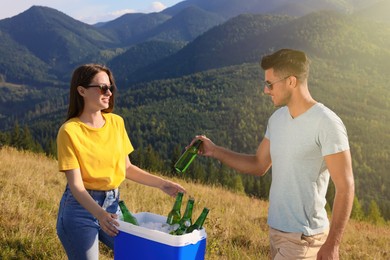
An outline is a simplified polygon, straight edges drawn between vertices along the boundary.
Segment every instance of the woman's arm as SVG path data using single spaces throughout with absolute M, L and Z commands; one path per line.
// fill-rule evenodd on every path
M 185 192 L 185 189 L 181 185 L 151 174 L 132 164 L 128 156 L 126 156 L 126 178 L 141 184 L 149 186 L 158 188 L 160 189 L 169 195 L 174 197 L 179 192 Z
M 101 206 L 97 204 L 86 190 L 82 180 L 80 169 L 73 169 L 65 171 L 65 173 L 69 187 L 73 195 L 80 204 L 96 218 L 97 218 L 102 229 L 108 234 L 112 236 L 117 235 L 118 231 L 114 225 L 118 226 L 119 225 L 116 221 L 117 215 L 106 212 Z

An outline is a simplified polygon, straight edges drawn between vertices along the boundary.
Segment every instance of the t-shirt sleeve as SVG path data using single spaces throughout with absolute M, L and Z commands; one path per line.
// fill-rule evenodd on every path
M 268 139 L 269 141 L 270 138 L 269 127 L 267 123 L 267 126 L 264 137 Z
M 324 156 L 341 152 L 345 151 L 350 149 L 349 144 L 347 132 L 346 128 L 341 119 L 335 114 L 331 114 L 327 117 L 325 117 L 321 124 L 320 128 L 319 137 L 319 143 L 320 141 L 322 155 Z
M 57 151 L 58 163 L 59 171 L 63 171 L 68 170 L 80 168 L 80 167 L 72 141 L 69 135 L 66 131 L 64 127 L 61 127 L 58 133 L 57 138 Z

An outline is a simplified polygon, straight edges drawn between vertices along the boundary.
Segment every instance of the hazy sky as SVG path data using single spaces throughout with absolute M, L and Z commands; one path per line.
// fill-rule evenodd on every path
M 51 7 L 68 15 L 77 20 L 90 24 L 112 20 L 126 13 L 141 12 L 143 13 L 158 12 L 166 8 L 174 5 L 185 0 L 161 0 L 157 1 L 149 0 L 10 0 L 0 0 L 0 20 L 2 19 L 11 17 L 23 12 L 34 5 Z

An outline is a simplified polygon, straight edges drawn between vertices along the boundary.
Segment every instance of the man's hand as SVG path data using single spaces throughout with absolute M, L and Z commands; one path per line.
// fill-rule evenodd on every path
M 339 258 L 339 246 L 330 245 L 325 242 L 323 246 L 320 249 L 317 255 L 317 260 L 338 260 Z

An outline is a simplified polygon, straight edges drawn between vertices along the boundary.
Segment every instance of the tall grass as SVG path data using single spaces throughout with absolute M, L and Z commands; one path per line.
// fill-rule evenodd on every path
M 55 225 L 58 206 L 65 184 L 65 178 L 63 174 L 58 172 L 56 160 L 44 156 L 27 152 L 21 152 L 4 146 L 0 151 L 0 259 L 67 259 L 55 231 Z M 268 259 L 269 255 L 268 228 L 266 218 L 268 203 L 245 195 L 232 193 L 220 187 L 210 187 L 191 182 L 186 182 L 180 179 L 172 178 L 172 180 L 182 184 L 187 190 L 184 201 L 190 196 L 195 197 L 194 216 L 198 216 L 205 205 L 211 209 L 205 224 L 207 239 L 206 259 Z M 341 248 L 341 259 L 390 259 L 390 229 L 388 225 L 374 226 L 365 222 L 350 221 L 347 228 Z M 174 202 L 174 198 L 169 197 L 159 190 L 134 183 L 126 180 L 121 186 L 121 195 L 132 212 L 151 212 L 162 215 L 167 215 Z M 100 259 L 113 259 L 113 253 L 102 245 Z

